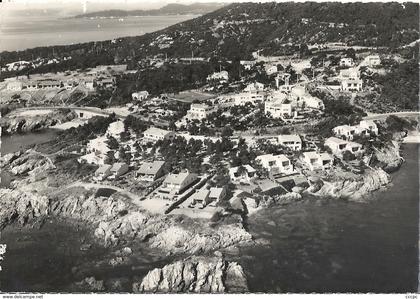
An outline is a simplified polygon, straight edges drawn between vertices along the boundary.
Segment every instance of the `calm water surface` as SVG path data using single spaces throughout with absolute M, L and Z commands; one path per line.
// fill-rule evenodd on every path
M 0 51 L 13 51 L 42 46 L 73 44 L 85 42 L 105 40 L 128 36 L 137 36 L 156 31 L 180 22 L 197 17 L 197 15 L 155 16 L 133 17 L 125 17 L 122 22 L 119 18 L 109 19 L 68 19 L 53 17 L 48 17 L 36 15 L 32 16 L 18 17 L 5 15 L 0 21 Z

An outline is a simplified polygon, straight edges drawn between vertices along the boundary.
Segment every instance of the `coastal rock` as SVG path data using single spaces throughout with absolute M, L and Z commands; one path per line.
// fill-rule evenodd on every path
M 371 192 L 377 190 L 386 185 L 390 183 L 390 177 L 383 169 L 378 168 L 376 169 L 371 169 L 367 170 L 364 174 L 354 179 L 340 179 L 332 181 L 324 181 L 324 184 L 315 192 L 311 193 L 315 195 L 324 197 L 327 196 L 335 198 L 345 198 L 351 200 L 361 200 L 367 195 Z M 310 192 L 310 187 L 307 191 Z
M 76 113 L 70 110 L 66 109 L 59 109 L 46 114 L 42 114 L 26 115 L 22 116 L 17 113 L 16 114 L 12 113 L 0 119 L 0 125 L 2 128 L 4 133 L 10 134 L 19 133 L 23 133 L 36 131 L 55 125 L 55 124 L 69 121 L 77 117 Z
M 192 254 L 203 253 L 233 246 L 240 244 L 244 244 L 252 241 L 252 236 L 239 224 L 231 224 L 227 225 L 222 225 L 216 228 L 201 229 L 200 231 L 191 231 L 179 226 L 172 226 L 156 235 L 151 241 L 151 246 L 175 253 L 183 253 L 187 252 Z
M 0 189 L 0 229 L 3 229 L 7 225 L 15 220 L 17 220 L 22 225 L 26 224 L 32 220 L 35 220 L 39 217 L 44 216 L 49 214 L 49 198 L 35 193 L 18 190 Z
M 403 159 L 400 155 L 400 146 L 398 142 L 394 141 L 392 141 L 389 145 L 381 149 L 375 149 L 375 156 L 381 168 L 388 172 L 391 172 L 397 170 L 401 165 L 403 161 Z
M 162 268 L 157 268 L 152 270 L 144 277 L 142 281 L 133 283 L 133 293 L 177 293 L 181 292 L 186 293 L 221 293 L 226 292 L 243 293 L 248 291 L 247 282 L 242 267 L 236 263 L 232 262 L 227 262 L 221 258 L 198 257 L 194 256 L 193 257 L 167 265 Z

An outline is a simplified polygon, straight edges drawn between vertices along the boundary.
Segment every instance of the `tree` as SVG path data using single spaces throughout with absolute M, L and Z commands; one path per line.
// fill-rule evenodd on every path
M 224 137 L 228 137 L 233 135 L 233 130 L 230 126 L 226 126 L 222 129 L 221 136 Z
M 107 144 L 109 149 L 112 150 L 117 150 L 119 148 L 119 144 L 117 140 L 117 139 L 110 135 L 107 138 L 106 144 Z
M 109 164 L 111 165 L 115 163 L 116 162 L 115 155 L 115 151 L 108 151 L 106 155 L 105 161 L 104 162 L 105 164 Z

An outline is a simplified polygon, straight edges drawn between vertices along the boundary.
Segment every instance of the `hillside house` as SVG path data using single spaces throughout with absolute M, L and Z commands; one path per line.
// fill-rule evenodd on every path
M 19 81 L 12 81 L 8 83 L 7 84 L 6 89 L 8 90 L 15 91 L 19 91 L 23 89 L 23 83 Z
M 312 109 L 320 110 L 321 111 L 325 110 L 325 106 L 322 100 L 316 97 L 315 97 L 308 95 L 302 97 L 302 102 L 304 103 L 304 107 Z
M 351 67 L 355 65 L 353 64 L 355 64 L 353 59 L 348 57 L 343 57 L 345 58 L 341 58 L 339 64 L 342 67 Z
M 210 200 L 209 196 L 210 192 L 208 189 L 203 188 L 203 189 L 198 190 L 190 197 L 192 198 L 191 203 L 191 207 L 194 207 L 203 208 L 209 204 L 211 200 Z
M 379 55 L 370 55 L 366 57 L 365 60 L 366 65 L 373 67 L 381 64 L 381 60 Z
M 282 154 L 278 155 L 268 154 L 264 154 L 266 155 L 261 155 L 256 157 L 256 160 L 260 162 L 263 168 L 267 169 L 269 172 L 286 174 L 290 174 L 294 172 L 293 166 L 291 162 L 286 156 Z
M 241 165 L 243 166 L 234 167 L 229 169 L 229 175 L 232 182 L 237 183 L 249 183 L 254 177 L 255 179 L 256 171 L 252 166 L 248 165 Z
M 250 103 L 254 105 L 258 105 L 256 104 L 261 103 L 264 101 L 264 95 L 259 93 L 239 93 L 234 95 L 230 98 L 232 98 L 234 102 L 234 105 L 238 106 L 242 106 L 248 103 Z
M 283 135 L 279 135 L 277 138 L 277 143 L 284 146 L 289 148 L 294 151 L 300 151 L 302 148 L 302 141 L 299 135 L 291 134 L 287 134 Z
M 187 111 L 187 115 L 184 117 L 188 120 L 200 120 L 200 121 L 208 117 L 208 115 L 214 112 L 214 107 L 206 105 L 207 104 L 191 104 L 190 110 Z
M 107 178 L 110 179 L 117 179 L 121 176 L 128 172 L 129 168 L 129 166 L 125 163 L 114 163 L 111 168 L 110 171 L 111 175 Z
M 332 130 L 335 136 L 340 137 L 347 140 L 353 140 L 354 136 L 356 135 L 358 131 L 356 127 L 355 126 L 343 125 L 339 125 L 341 126 L 334 127 Z
M 226 197 L 227 193 L 226 188 L 224 187 L 220 188 L 216 187 L 211 187 L 213 188 L 210 188 L 209 199 L 210 203 L 209 205 L 211 206 L 215 206 Z
M 362 120 L 361 122 L 360 120 L 359 127 L 360 127 L 365 129 L 371 133 L 378 135 L 379 131 L 378 132 L 378 128 L 375 122 L 371 120 Z
M 331 137 L 327 139 L 326 139 L 324 143 L 324 145 L 330 148 L 333 154 L 340 157 L 344 152 L 348 151 L 352 153 L 357 156 L 363 153 L 363 146 L 360 144 L 355 142 L 343 140 L 335 137 Z
M 246 70 L 251 70 L 252 68 L 256 63 L 256 61 L 249 61 L 241 60 L 240 63 L 244 68 Z
M 148 182 L 152 182 L 161 177 L 164 175 L 164 168 L 165 162 L 163 161 L 154 161 L 152 162 L 146 162 L 141 165 L 136 174 L 139 180 L 148 181 Z
M 292 105 L 290 102 L 286 103 L 287 102 L 273 101 L 266 101 L 264 105 L 264 111 L 265 115 L 269 115 L 274 118 L 292 117 L 293 116 Z
M 363 81 L 360 79 L 349 78 L 347 79 L 343 79 L 341 80 L 340 89 L 343 91 L 355 92 L 356 91 L 362 91 L 363 85 Z
M 136 92 L 132 93 L 132 99 L 135 101 L 142 101 L 148 98 L 149 97 L 149 93 L 146 91 L 138 91 L 140 92 Z
M 333 157 L 329 154 L 325 152 L 324 153 L 320 153 L 313 151 L 309 152 L 305 152 L 302 154 L 303 156 L 302 160 L 307 167 L 312 171 L 321 170 L 326 170 L 332 167 L 333 163 Z
M 176 136 L 175 135 L 173 132 L 166 130 L 154 127 L 152 127 L 143 132 L 143 140 L 146 142 L 155 142 L 161 140 L 172 139 Z
M 96 181 L 102 181 L 104 180 L 111 175 L 111 171 L 112 166 L 108 164 L 102 164 L 95 172 L 95 174 L 93 178 Z
M 220 83 L 227 83 L 229 79 L 229 75 L 227 71 L 223 71 L 219 72 L 215 72 L 207 77 L 207 80 L 208 82 L 213 81 L 218 81 Z
M 197 181 L 198 177 L 195 173 L 191 173 L 187 171 L 186 172 L 182 172 L 177 174 L 170 173 L 165 179 L 159 192 L 164 193 L 179 194 L 181 193 L 187 188 Z

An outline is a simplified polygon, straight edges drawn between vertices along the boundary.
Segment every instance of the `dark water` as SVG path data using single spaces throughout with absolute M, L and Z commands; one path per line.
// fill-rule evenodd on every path
M 113 252 L 124 246 L 108 249 L 95 244 L 93 237 L 93 232 L 81 227 L 77 227 L 52 219 L 44 224 L 41 229 L 35 228 L 22 228 L 16 225 L 7 227 L 1 234 L 0 241 L 8 246 L 2 265 L 3 271 L 0 272 L 0 283 L 2 292 L 11 292 L 25 291 L 34 292 L 71 292 L 73 283 L 82 280 L 86 277 L 94 276 L 98 280 L 105 280 L 123 278 L 129 278 L 137 276 L 142 277 L 156 267 L 161 267 L 169 261 L 159 257 L 156 252 L 138 244 L 131 247 L 136 256 L 130 258 L 128 263 L 115 266 L 110 266 L 109 261 L 114 258 Z M 127 283 L 125 292 L 131 291 L 131 283 Z M 80 250 L 84 246 L 90 244 L 86 250 Z
M 44 143 L 53 139 L 57 136 L 59 130 L 53 129 L 43 129 L 42 131 L 23 134 L 5 135 L 1 136 L 1 142 L 2 140 L 0 151 L 2 155 L 20 150 L 23 150 L 28 148 L 35 144 L 39 144 Z
M 266 240 L 269 244 L 240 250 L 239 259 L 247 274 L 251 290 L 257 292 L 417 292 L 419 221 L 419 164 L 418 145 L 406 144 L 404 150 L 406 161 L 398 172 L 393 174 L 393 185 L 385 191 L 374 194 L 368 203 L 359 203 L 339 201 L 322 202 L 309 200 L 292 206 L 264 210 L 255 217 L 249 220 L 249 227 L 253 235 L 262 242 Z

